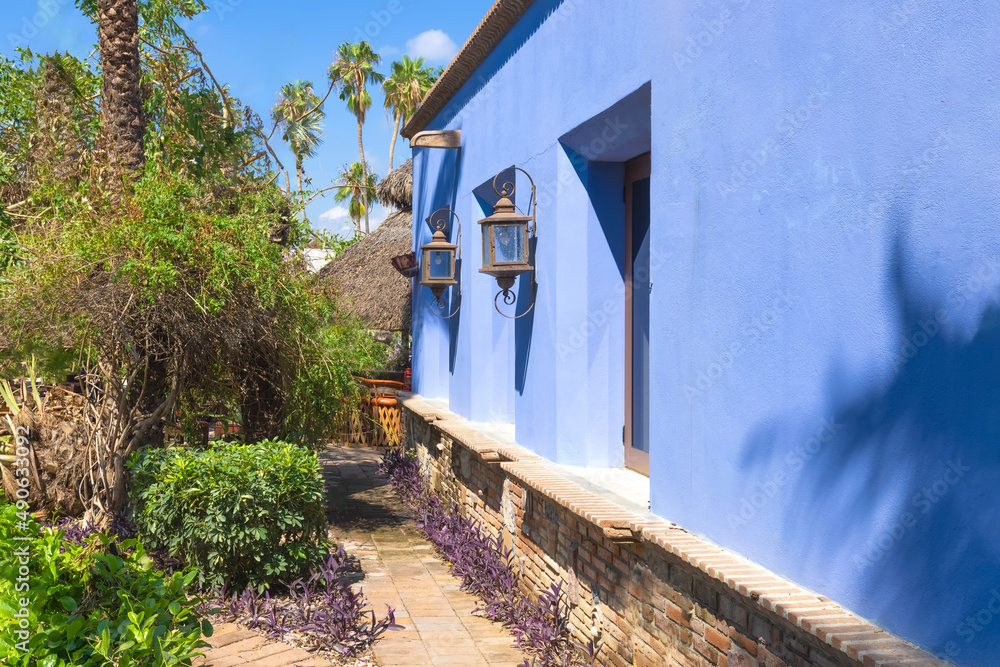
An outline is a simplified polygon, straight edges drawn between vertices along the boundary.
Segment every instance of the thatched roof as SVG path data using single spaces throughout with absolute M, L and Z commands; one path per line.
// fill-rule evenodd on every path
M 391 258 L 412 251 L 412 212 L 408 208 L 391 214 L 375 230 L 350 246 L 318 272 L 319 278 L 331 280 L 345 310 L 360 317 L 368 328 L 389 331 L 409 330 L 411 321 L 411 280 L 401 275 L 391 264 Z
M 379 182 L 375 190 L 376 196 L 383 206 L 403 210 L 410 209 L 412 205 L 412 159 L 408 159 L 406 163 L 392 172 Z

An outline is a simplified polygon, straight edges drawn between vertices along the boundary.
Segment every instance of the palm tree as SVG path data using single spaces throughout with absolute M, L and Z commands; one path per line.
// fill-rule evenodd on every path
M 368 169 L 363 147 L 362 130 L 366 113 L 372 102 L 367 87 L 368 82 L 381 83 L 384 77 L 374 69 L 381 64 L 381 57 L 375 52 L 367 41 L 356 43 L 346 42 L 338 47 L 335 59 L 327 72 L 331 83 L 340 87 L 340 98 L 346 102 L 348 108 L 355 116 L 357 121 L 360 162 L 363 178 L 361 182 L 368 182 Z M 369 231 L 367 206 L 365 208 L 365 233 Z
M 145 129 L 141 89 L 141 75 L 138 32 L 139 24 L 137 0 L 97 0 L 97 19 L 102 72 L 102 92 L 103 132 L 108 145 L 110 166 L 130 180 L 140 175 L 144 165 L 143 141 Z
M 350 217 L 355 223 L 355 234 L 360 236 L 361 230 L 360 220 L 364 216 L 366 220 L 366 234 L 367 232 L 367 218 L 369 206 L 374 199 L 374 193 L 378 178 L 376 174 L 368 174 L 366 166 L 357 161 L 343 167 L 339 176 L 341 184 L 336 193 L 335 200 L 338 204 L 349 200 L 348 211 Z
M 385 94 L 385 109 L 394 115 L 394 128 L 390 147 L 389 172 L 393 169 L 395 145 L 401 123 L 405 123 L 416 110 L 423 98 L 433 85 L 437 78 L 432 67 L 423 68 L 424 58 L 413 59 L 404 55 L 401 61 L 392 62 L 392 74 L 382 83 Z
M 322 103 L 313 91 L 312 82 L 300 80 L 293 83 L 287 83 L 280 89 L 278 102 L 271 110 L 272 119 L 282 127 L 284 132 L 282 138 L 288 141 L 296 160 L 296 169 L 299 197 L 303 194 L 304 158 L 313 156 L 322 139 L 321 129 L 325 114 L 322 108 Z M 302 220 L 307 220 L 304 206 L 302 212 Z

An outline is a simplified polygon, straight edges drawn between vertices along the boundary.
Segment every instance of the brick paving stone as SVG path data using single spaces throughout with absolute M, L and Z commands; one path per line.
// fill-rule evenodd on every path
M 231 644 L 235 644 L 244 640 L 253 638 L 259 636 L 252 631 L 241 629 L 237 629 L 221 634 L 215 634 L 207 641 L 215 648 L 222 648 Z
M 208 657 L 193 661 L 193 665 L 208 667 L 231 667 L 237 665 L 242 665 L 249 664 L 244 660 L 236 656 L 229 655 L 225 656 Z M 210 655 L 210 651 L 206 650 L 206 656 Z
M 386 602 L 399 610 L 399 603 L 405 606 L 405 615 L 399 614 L 396 622 L 406 630 L 387 632 L 375 647 L 374 654 L 380 665 L 416 667 L 443 664 L 460 664 L 464 667 L 513 667 L 523 660 L 521 654 L 511 647 L 514 639 L 501 626 L 485 619 L 469 616 L 478 603 L 476 597 L 459 590 L 459 581 L 451 576 L 445 563 L 435 557 L 431 545 L 420 536 L 412 519 L 399 503 L 384 477 L 376 472 L 381 453 L 363 449 L 331 448 L 321 456 L 325 470 L 340 466 L 344 460 L 355 463 L 365 475 L 369 486 L 358 492 L 361 480 L 355 479 L 354 489 L 329 488 L 331 508 L 338 506 L 345 507 L 338 516 L 345 516 L 351 504 L 385 508 L 381 517 L 392 516 L 380 525 L 378 519 L 338 521 L 331 515 L 332 530 L 336 540 L 366 547 L 364 553 L 377 557 L 364 562 L 365 571 L 384 573 L 377 587 L 365 586 L 365 594 L 374 609 L 384 609 Z
M 383 667 L 433 667 L 437 665 L 461 665 L 465 667 L 516 667 L 522 660 L 521 653 L 512 647 L 513 637 L 500 625 L 472 614 L 479 600 L 459 589 L 459 583 L 419 533 L 412 516 L 399 502 L 384 476 L 378 473 L 379 452 L 360 448 L 331 447 L 321 455 L 322 473 L 326 484 L 331 538 L 359 560 L 365 577 L 357 584 L 380 619 L 388 605 L 396 610 L 396 629 L 386 632 L 373 648 L 374 659 Z M 258 667 L 291 667 L 294 663 L 309 667 L 332 664 L 303 650 L 279 643 L 268 643 L 260 636 L 231 624 L 219 625 L 204 658 L 194 662 L 197 667 L 227 667 L 243 665 Z
M 291 647 L 283 643 L 272 643 L 259 647 L 258 649 L 237 654 L 242 658 L 248 662 L 252 662 L 255 660 L 262 660 L 266 658 L 271 658 L 283 652 L 291 651 Z
M 224 646 L 221 650 L 226 654 L 231 655 L 238 655 L 242 653 L 252 651 L 267 643 L 267 639 L 259 635 L 255 634 L 253 636 Z

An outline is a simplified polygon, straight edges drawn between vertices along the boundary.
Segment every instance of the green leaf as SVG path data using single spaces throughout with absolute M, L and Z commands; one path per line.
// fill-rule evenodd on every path
M 106 627 L 100 634 L 101 638 L 100 647 L 100 651 L 103 655 L 107 655 L 110 645 L 111 639 L 110 632 Z
M 76 600 L 70 596 L 65 596 L 60 598 L 60 602 L 65 609 L 70 612 L 74 612 L 78 608 L 78 604 Z

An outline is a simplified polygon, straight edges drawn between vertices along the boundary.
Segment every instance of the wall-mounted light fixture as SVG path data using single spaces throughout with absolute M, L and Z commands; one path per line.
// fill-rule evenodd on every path
M 442 208 L 431 214 L 426 220 L 434 231 L 431 242 L 421 246 L 420 275 L 420 284 L 430 288 L 435 298 L 431 305 L 432 312 L 436 309 L 444 313 L 446 305 L 443 296 L 446 288 L 459 285 L 456 274 L 457 258 L 460 259 L 461 229 L 460 219 L 450 208 Z M 447 230 L 450 215 L 455 218 L 458 228 L 458 245 L 448 242 Z M 448 316 L 434 314 L 439 318 L 448 319 L 458 312 L 460 305 Z
M 391 260 L 393 267 L 402 275 L 407 278 L 411 278 L 417 275 L 419 268 L 417 262 L 415 253 L 411 251 L 407 253 L 393 257 Z
M 493 180 L 493 188 L 499 199 L 494 207 L 493 214 L 478 223 L 482 225 L 483 243 L 483 267 L 480 271 L 496 278 L 501 291 L 494 298 L 495 307 L 500 314 L 512 320 L 525 315 L 533 308 L 535 301 L 533 292 L 531 304 L 525 312 L 514 316 L 507 315 L 499 309 L 498 300 L 502 294 L 505 305 L 515 304 L 516 296 L 512 290 L 516 276 L 531 271 L 534 286 L 534 268 L 531 255 L 531 243 L 535 236 L 535 222 L 536 202 L 535 185 L 530 175 L 520 167 L 513 167 L 526 175 L 531 183 L 531 216 L 518 213 L 511 198 L 516 190 L 513 182 L 505 182 L 500 190 L 497 189 L 497 180 L 504 172 L 497 174 Z

